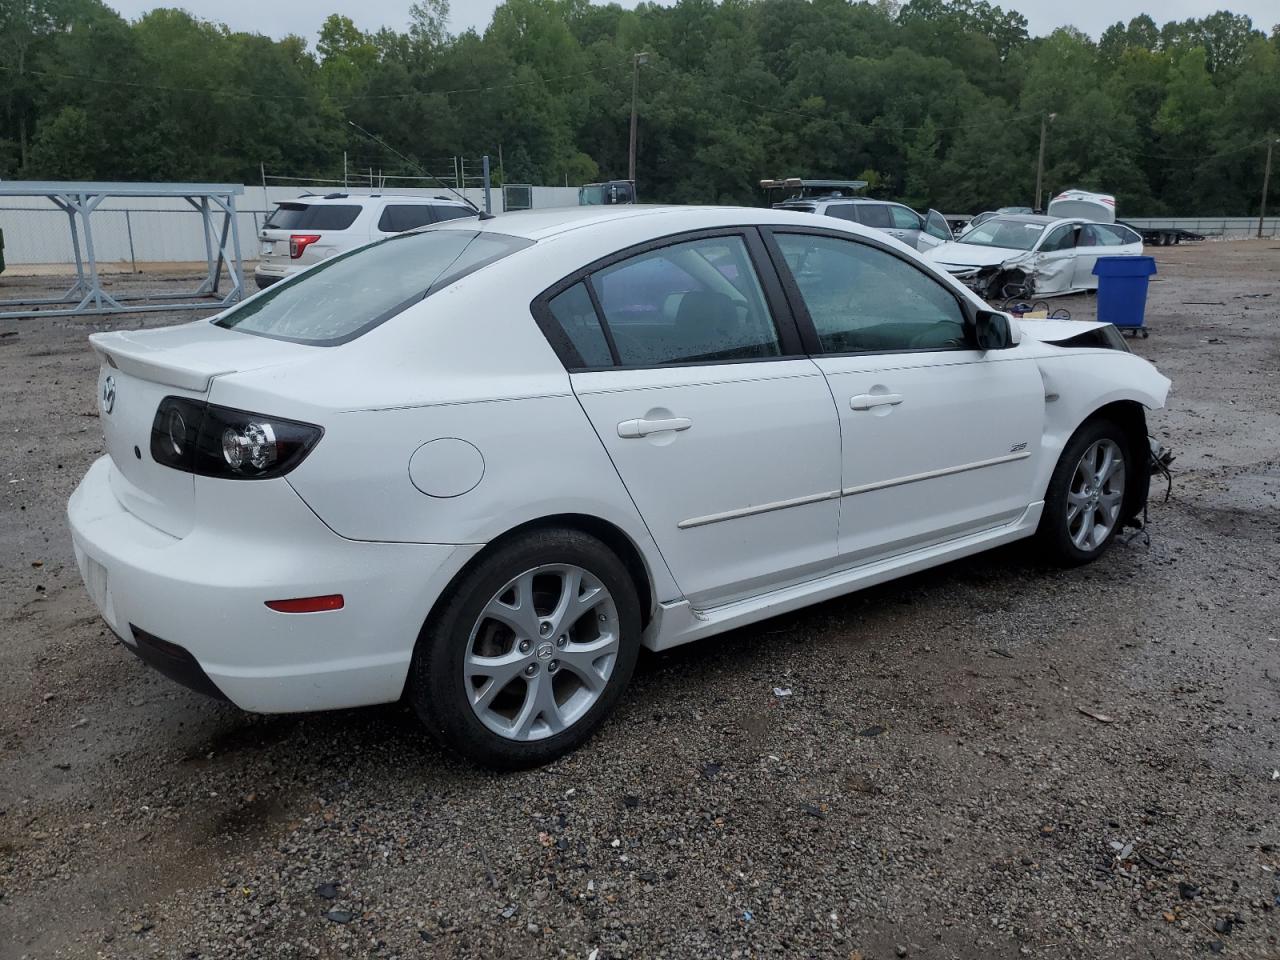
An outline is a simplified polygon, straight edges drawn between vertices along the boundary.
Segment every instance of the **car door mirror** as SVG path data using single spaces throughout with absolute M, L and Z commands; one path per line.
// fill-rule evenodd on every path
M 1015 342 L 1012 325 L 1009 317 L 1004 313 L 988 310 L 979 310 L 974 313 L 972 322 L 968 327 L 971 343 L 976 349 L 985 351 L 989 350 L 1006 349 L 1013 346 Z

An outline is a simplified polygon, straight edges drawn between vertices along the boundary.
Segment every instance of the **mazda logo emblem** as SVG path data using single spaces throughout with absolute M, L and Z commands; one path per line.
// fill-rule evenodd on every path
M 102 401 L 103 409 L 106 414 L 112 413 L 116 396 L 116 388 L 114 376 L 108 375 L 103 383 L 102 394 Z

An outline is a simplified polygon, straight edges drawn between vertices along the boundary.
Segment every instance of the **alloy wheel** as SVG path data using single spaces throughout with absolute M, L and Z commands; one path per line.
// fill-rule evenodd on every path
M 1092 443 L 1085 451 L 1073 472 L 1067 493 L 1067 525 L 1070 538 L 1078 549 L 1091 552 L 1099 548 L 1118 524 L 1125 488 L 1125 465 L 1123 451 L 1113 439 L 1103 438 Z
M 607 687 L 619 652 L 619 620 L 615 601 L 601 581 L 581 566 L 551 563 L 530 569 L 513 578 L 488 601 L 470 632 L 463 668 L 466 697 L 478 719 L 493 733 L 513 741 L 542 740 L 568 729 L 591 709 Z

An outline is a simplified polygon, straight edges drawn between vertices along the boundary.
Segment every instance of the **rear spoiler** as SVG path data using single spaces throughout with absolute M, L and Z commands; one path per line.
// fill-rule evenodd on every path
M 190 362 L 181 367 L 165 362 L 155 349 L 132 340 L 118 332 L 93 333 L 89 338 L 90 346 L 106 365 L 140 379 L 195 392 L 207 392 L 214 377 L 235 372 L 237 368 Z

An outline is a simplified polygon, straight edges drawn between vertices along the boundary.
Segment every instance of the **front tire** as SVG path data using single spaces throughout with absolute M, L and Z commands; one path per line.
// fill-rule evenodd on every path
M 443 745 L 484 766 L 516 770 L 549 762 L 584 743 L 612 711 L 630 679 L 638 654 L 641 614 L 636 590 L 623 563 L 604 543 L 587 534 L 570 529 L 533 530 L 501 545 L 461 578 L 421 630 L 410 671 L 408 698 L 427 728 Z
M 1104 553 L 1122 525 L 1131 452 L 1128 439 L 1123 429 L 1110 420 L 1099 419 L 1085 423 L 1069 441 L 1054 471 L 1046 494 L 1045 505 L 1038 532 L 1039 545 L 1055 560 L 1066 565 L 1077 565 L 1093 561 Z

